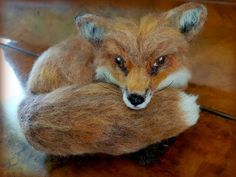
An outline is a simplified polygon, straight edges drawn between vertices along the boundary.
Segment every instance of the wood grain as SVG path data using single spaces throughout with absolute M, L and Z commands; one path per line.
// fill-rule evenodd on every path
M 5 64 L 4 74 L 0 73 L 5 83 L 1 87 L 0 128 L 0 176 L 7 177 L 17 177 L 50 176 L 57 177 L 62 176 L 99 177 L 111 176 L 118 177 L 122 176 L 149 177 L 155 176 L 166 177 L 236 177 L 236 122 L 227 120 L 205 112 L 201 113 L 200 121 L 196 126 L 181 134 L 163 157 L 160 162 L 144 168 L 127 157 L 95 156 L 77 157 L 69 157 L 65 158 L 48 156 L 33 149 L 26 141 L 19 128 L 16 116 L 16 108 L 24 93 L 24 85 L 35 58 L 26 54 L 1 46 L 1 73 Z M 145 1 L 141 0 L 135 1 L 117 1 L 103 0 L 98 3 L 93 0 L 85 1 L 53 1 L 49 2 L 33 1 L 16 1 L 2 1 L 0 5 L 1 15 L 1 21 L 0 35 L 16 40 L 21 47 L 40 53 L 48 47 L 75 32 L 73 25 L 73 16 L 82 11 L 94 12 L 98 14 L 108 14 L 138 17 L 144 13 L 169 9 L 181 3 L 183 1 Z M 233 0 L 228 0 L 216 4 L 212 1 L 206 4 L 209 10 L 209 18 L 205 28 L 200 37 L 192 44 L 189 55 L 191 68 L 193 72 L 193 78 L 188 91 L 200 95 L 199 103 L 230 114 L 235 115 L 236 86 L 235 82 L 236 72 L 236 64 L 235 55 L 236 23 L 235 19 L 236 7 Z
M 184 1 L 167 1 L 162 0 L 158 1 L 145 1 L 141 0 L 135 1 L 119 1 L 103 0 L 98 2 L 94 0 L 84 1 L 69 1 L 63 2 L 54 0 L 50 2 L 44 3 L 40 1 L 4 1 L 3 15 L 2 17 L 3 21 L 1 31 L 1 35 L 12 39 L 18 41 L 18 45 L 36 53 L 40 53 L 52 45 L 66 38 L 67 36 L 77 34 L 74 26 L 73 17 L 82 12 L 88 12 L 100 15 L 112 16 L 117 15 L 125 16 L 131 18 L 138 18 L 144 14 L 152 12 L 160 12 L 175 7 Z M 220 111 L 236 116 L 234 107 L 236 106 L 235 102 L 236 98 L 235 94 L 236 88 L 235 77 L 236 79 L 236 64 L 235 55 L 236 47 L 235 43 L 236 37 L 236 22 L 235 18 L 236 12 L 236 6 L 225 2 L 233 2 L 231 1 L 204 1 L 209 11 L 209 16 L 205 27 L 202 33 L 191 45 L 189 55 L 190 67 L 192 71 L 193 75 L 191 82 L 195 87 L 189 87 L 189 91 L 199 95 L 200 101 L 203 105 L 211 108 L 215 108 Z M 210 90 L 211 94 L 210 101 L 205 94 Z M 213 2 L 221 2 L 220 4 Z M 225 102 L 228 104 L 221 104 Z

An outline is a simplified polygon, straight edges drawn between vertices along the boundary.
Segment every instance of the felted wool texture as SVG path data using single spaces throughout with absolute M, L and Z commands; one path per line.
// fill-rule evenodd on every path
M 182 109 L 182 92 L 172 89 L 167 89 L 154 95 L 150 104 L 146 109 L 139 111 L 129 109 L 123 103 L 120 90 L 115 86 L 103 83 L 95 83 L 80 88 L 76 85 L 68 86 L 57 89 L 49 94 L 28 96 L 21 104 L 19 108 L 19 120 L 24 133 L 28 141 L 37 149 L 45 152 L 49 154 L 62 155 L 76 155 L 96 153 L 102 153 L 114 155 L 124 154 L 134 152 L 147 146 L 161 141 L 161 140 L 176 136 L 191 126 L 188 121 L 188 114 L 190 110 L 186 110 Z M 198 108 L 194 100 L 192 106 Z M 196 114 L 193 109 L 192 113 Z

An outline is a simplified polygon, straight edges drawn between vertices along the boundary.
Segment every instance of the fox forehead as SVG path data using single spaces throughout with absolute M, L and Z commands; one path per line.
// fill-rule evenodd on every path
M 115 20 L 110 24 L 110 28 L 108 33 L 105 38 L 103 44 L 103 50 L 107 50 L 109 52 L 116 54 L 123 54 L 130 58 L 133 62 L 137 63 L 142 63 L 153 55 L 157 57 L 163 55 L 171 54 L 179 52 L 184 52 L 188 49 L 188 44 L 182 34 L 177 30 L 173 28 L 166 26 L 160 21 L 145 17 L 141 19 L 139 25 L 130 20 L 120 18 Z

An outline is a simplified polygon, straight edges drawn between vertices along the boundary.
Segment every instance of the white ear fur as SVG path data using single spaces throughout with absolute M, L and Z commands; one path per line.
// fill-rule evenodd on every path
M 96 42 L 102 41 L 104 34 L 104 30 L 101 28 L 97 26 L 93 23 L 91 22 L 87 22 L 83 25 L 82 25 L 81 29 L 81 33 L 83 36 L 91 41 Z
M 77 16 L 75 20 L 76 22 L 77 27 L 78 27 L 81 34 L 83 36 L 91 42 L 96 43 L 98 43 L 102 41 L 104 36 L 104 29 L 99 23 L 101 17 L 95 16 L 97 15 L 87 14 L 83 14 L 85 15 Z
M 194 8 L 196 9 L 191 9 L 186 11 L 181 15 L 179 23 L 180 29 L 181 32 L 184 33 L 188 32 L 194 28 L 195 28 L 199 25 L 201 13 L 202 13 L 202 8 Z

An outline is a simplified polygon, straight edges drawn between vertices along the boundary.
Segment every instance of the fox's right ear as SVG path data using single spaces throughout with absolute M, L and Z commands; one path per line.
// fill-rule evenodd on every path
M 106 20 L 102 17 L 97 16 L 92 14 L 85 14 L 77 16 L 76 15 L 75 22 L 77 27 L 83 37 L 84 37 L 92 43 L 96 45 L 100 44 L 103 40 L 105 33 L 105 24 Z

